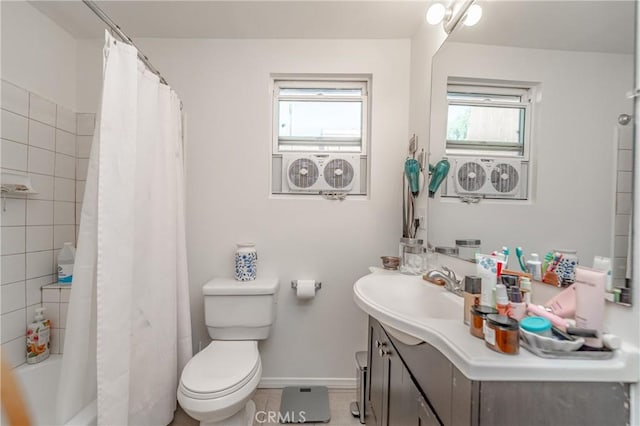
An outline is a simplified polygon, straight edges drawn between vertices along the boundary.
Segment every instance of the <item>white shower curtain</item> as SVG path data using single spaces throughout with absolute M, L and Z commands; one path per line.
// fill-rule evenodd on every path
M 137 49 L 116 41 L 107 34 L 101 108 L 93 144 L 82 212 L 77 256 L 67 322 L 63 366 L 58 395 L 58 421 L 66 421 L 97 396 L 98 425 L 165 425 L 171 422 L 176 405 L 176 393 L 179 375 L 192 353 L 184 220 L 184 186 L 180 101 L 175 92 L 165 85 L 137 59 Z

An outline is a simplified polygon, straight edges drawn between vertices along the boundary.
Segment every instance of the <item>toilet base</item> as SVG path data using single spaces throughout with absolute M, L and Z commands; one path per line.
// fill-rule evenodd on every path
M 199 426 L 252 426 L 256 412 L 256 406 L 254 402 L 250 399 L 246 404 L 244 408 L 234 415 L 230 417 L 219 422 L 208 422 L 210 423 L 201 422 Z

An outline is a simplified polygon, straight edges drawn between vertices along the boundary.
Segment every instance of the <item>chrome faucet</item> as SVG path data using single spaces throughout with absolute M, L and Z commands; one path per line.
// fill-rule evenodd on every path
M 444 283 L 444 288 L 449 291 L 461 297 L 463 292 L 461 280 L 458 279 L 454 271 L 449 268 L 445 266 L 441 266 L 444 272 L 434 269 L 426 273 L 426 278 L 430 281 L 441 284 Z

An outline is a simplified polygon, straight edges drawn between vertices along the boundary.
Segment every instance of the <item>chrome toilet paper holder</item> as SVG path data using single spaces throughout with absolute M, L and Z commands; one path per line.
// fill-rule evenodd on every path
M 297 280 L 292 280 L 291 283 L 291 288 L 293 289 L 297 289 Z M 315 282 L 315 289 L 317 290 L 322 288 L 322 283 L 320 282 Z

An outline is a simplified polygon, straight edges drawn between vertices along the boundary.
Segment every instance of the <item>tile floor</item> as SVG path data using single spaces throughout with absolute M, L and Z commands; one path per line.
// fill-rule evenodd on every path
M 351 415 L 349 408 L 350 403 L 356 400 L 356 390 L 347 389 L 329 389 L 329 399 L 331 415 L 331 421 L 328 423 L 316 423 L 320 425 L 341 426 L 353 426 L 360 425 L 359 421 Z M 281 389 L 258 389 L 254 395 L 253 400 L 256 404 L 257 411 L 274 412 L 278 411 L 280 403 Z M 198 426 L 198 422 L 191 418 L 179 408 L 177 409 L 174 420 L 169 426 Z M 254 426 L 279 424 L 272 422 L 267 422 L 259 423 L 254 420 Z

